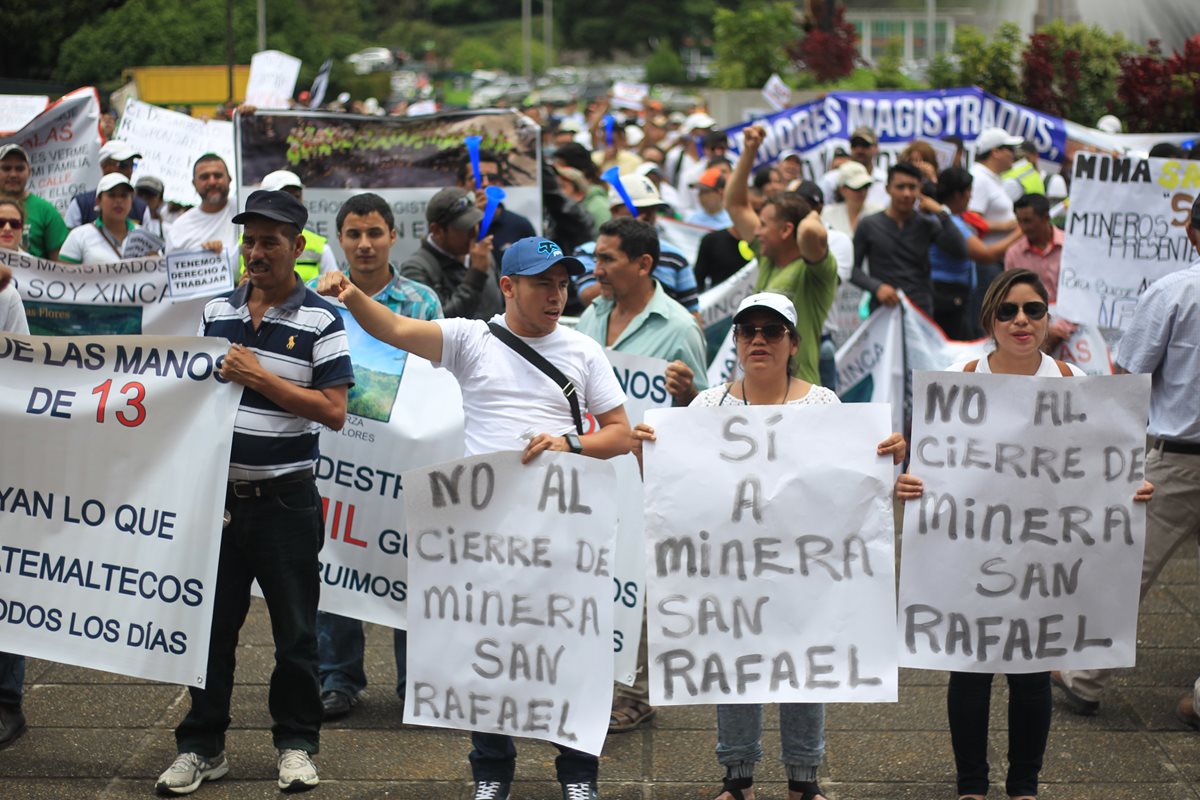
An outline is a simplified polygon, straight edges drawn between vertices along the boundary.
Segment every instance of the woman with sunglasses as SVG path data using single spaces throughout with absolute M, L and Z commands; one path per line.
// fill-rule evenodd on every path
M 1022 269 L 1004 272 L 990 285 L 981 305 L 980 325 L 995 343 L 995 350 L 984 358 L 953 365 L 951 371 L 1047 377 L 1067 377 L 1085 374 L 1075 366 L 1056 360 L 1041 351 L 1050 329 L 1047 290 L 1034 272 Z M 1007 674 L 1009 693 L 1007 793 L 1012 800 L 1033 800 L 1036 796 L 1050 725 L 1052 706 L 1050 672 Z M 948 686 L 947 705 L 952 744 L 956 763 L 958 800 L 985 800 L 988 790 L 988 729 L 992 674 L 951 672 Z M 895 496 L 902 501 L 917 500 L 923 495 L 923 482 L 912 474 L 902 474 L 897 482 Z M 1150 499 L 1154 487 L 1145 482 L 1133 499 L 1142 503 Z
M 11 280 L 11 270 L 0 264 L 0 332 L 23 333 L 29 332 L 22 302 Z M 23 252 L 20 245 L 25 222 L 25 213 L 19 202 L 8 199 L 0 199 L 0 250 Z M 0 654 L 0 674 L 3 673 L 3 654 Z
M 799 348 L 795 306 L 785 295 L 764 291 L 743 299 L 734 317 L 734 334 L 741 379 L 708 389 L 696 396 L 689 407 L 760 405 L 826 405 L 840 402 L 834 391 L 791 376 L 790 361 Z M 816 780 L 824 749 L 824 703 L 780 703 L 781 758 L 788 778 L 788 800 L 826 800 Z M 754 800 L 753 777 L 756 764 L 762 757 L 762 704 L 721 704 L 717 706 L 718 740 L 717 759 L 726 769 L 722 792 L 716 800 Z M 907 447 L 901 434 L 895 432 L 877 446 L 876 455 L 891 455 L 897 464 L 903 461 Z M 633 429 L 633 451 L 640 461 L 642 442 L 656 440 L 653 428 L 643 423 Z

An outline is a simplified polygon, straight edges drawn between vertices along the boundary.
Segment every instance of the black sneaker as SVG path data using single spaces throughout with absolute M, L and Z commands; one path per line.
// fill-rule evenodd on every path
M 19 705 L 0 704 L 0 749 L 4 749 L 10 745 L 26 731 L 26 719 Z
M 509 800 L 511 787 L 510 782 L 488 781 L 476 781 L 474 784 L 474 791 L 472 796 L 472 800 Z
M 348 715 L 356 703 L 356 698 L 352 698 L 344 692 L 333 690 L 327 690 L 321 693 L 323 712 L 323 720 L 328 721 L 339 719 Z
M 562 784 L 562 792 L 563 800 L 598 800 L 599 796 L 596 784 L 591 782 L 581 782 L 579 783 L 566 783 Z

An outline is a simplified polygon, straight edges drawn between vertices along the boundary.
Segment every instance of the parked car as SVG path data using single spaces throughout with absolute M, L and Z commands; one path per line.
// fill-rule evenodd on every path
M 353 66 L 356 74 L 361 75 L 379 71 L 391 70 L 395 67 L 395 57 L 388 48 L 380 47 L 370 47 L 346 57 L 346 62 Z

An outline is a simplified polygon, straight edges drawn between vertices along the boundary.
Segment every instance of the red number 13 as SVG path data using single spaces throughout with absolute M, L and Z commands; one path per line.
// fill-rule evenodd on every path
M 137 427 L 145 420 L 146 412 L 143 402 L 145 398 L 145 388 L 140 382 L 132 381 L 121 387 L 120 393 L 125 399 L 126 407 L 136 412 L 131 416 L 127 415 L 125 410 L 117 411 L 115 415 L 118 422 L 127 427 Z M 108 379 L 93 389 L 92 394 L 100 396 L 95 420 L 99 423 L 104 423 L 106 408 L 112 386 L 112 380 Z

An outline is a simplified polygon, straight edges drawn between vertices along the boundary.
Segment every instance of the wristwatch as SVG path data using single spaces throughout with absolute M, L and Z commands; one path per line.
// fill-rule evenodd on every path
M 583 447 L 580 439 L 578 435 L 574 433 L 568 433 L 564 435 L 568 447 L 571 453 L 578 454 L 582 454 Z

